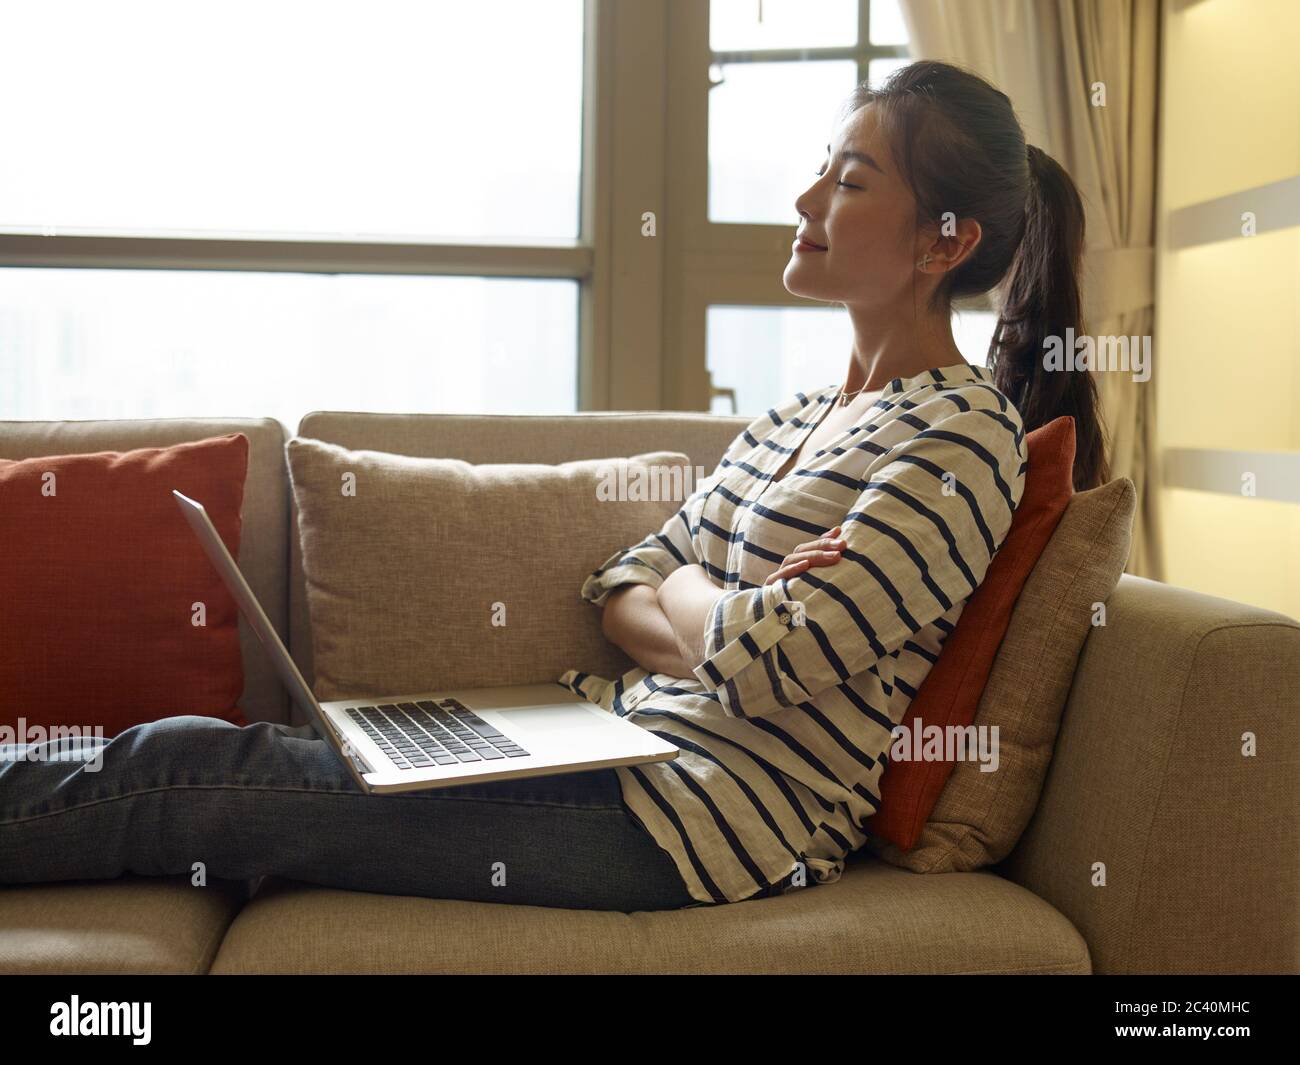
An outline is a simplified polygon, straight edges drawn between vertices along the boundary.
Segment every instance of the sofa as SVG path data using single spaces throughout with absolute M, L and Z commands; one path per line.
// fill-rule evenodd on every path
M 616 913 L 430 899 L 333 890 L 274 878 L 191 887 L 187 878 L 140 878 L 0 888 L 0 973 L 716 973 L 1019 974 L 1300 972 L 1300 623 L 1280 614 L 1126 574 L 1107 603 L 1113 622 L 1090 632 L 1079 659 L 1038 808 L 1018 844 L 1003 861 L 975 872 L 917 874 L 858 851 L 838 882 L 759 900 L 665 912 Z M 348 447 L 479 462 L 546 462 L 676 450 L 710 470 L 747 419 L 688 413 L 607 412 L 544 416 L 312 412 L 296 433 Z M 240 431 L 250 441 L 239 563 L 310 684 L 313 678 L 309 616 L 285 453 L 288 429 L 271 417 L 0 423 L 0 458 L 159 447 Z M 240 622 L 246 688 L 238 704 L 247 719 L 302 724 L 250 629 Z M 1282 737 L 1287 757 L 1266 763 L 1235 757 L 1245 730 Z M 1100 890 L 1080 875 L 1103 851 L 1112 886 Z

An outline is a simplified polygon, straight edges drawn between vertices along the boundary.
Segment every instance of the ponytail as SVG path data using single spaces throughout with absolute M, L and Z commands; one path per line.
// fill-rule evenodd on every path
M 995 384 L 1017 407 L 1027 432 L 1065 414 L 1075 420 L 1076 452 L 1073 476 L 1076 491 L 1094 487 L 1109 480 L 1096 386 L 1088 369 L 1049 371 L 1042 365 L 1048 337 L 1056 337 L 1065 345 L 1067 336 L 1085 333 L 1079 283 L 1086 219 L 1078 190 L 1066 171 L 1040 147 L 1028 145 L 1029 189 L 1025 207 L 1024 231 L 1003 287 L 1001 309 L 988 354 Z

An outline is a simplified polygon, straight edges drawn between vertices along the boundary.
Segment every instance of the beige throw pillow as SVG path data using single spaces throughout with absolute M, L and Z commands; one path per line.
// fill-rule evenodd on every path
M 871 836 L 866 847 L 889 863 L 918 872 L 968 871 L 1000 861 L 1013 849 L 1033 815 L 1046 775 L 1079 655 L 1093 625 L 1094 604 L 1105 602 L 1118 582 L 1128 558 L 1136 495 L 1132 481 L 1125 477 L 1074 495 L 1020 594 L 973 722 L 981 730 L 998 727 L 998 768 L 983 773 L 977 760 L 958 761 L 914 847 L 906 852 L 883 840 Z
M 446 688 L 551 682 L 569 668 L 616 677 L 636 664 L 601 635 L 600 612 L 579 595 L 585 578 L 619 548 L 631 546 L 662 527 L 694 486 L 688 456 L 674 452 L 652 452 L 631 457 L 574 461 L 561 464 L 471 464 L 462 460 L 421 458 L 344 447 L 297 436 L 285 444 L 298 519 L 319 699 L 381 696 Z M 601 485 L 620 493 L 623 499 L 600 499 Z M 669 498 L 629 499 L 639 494 Z

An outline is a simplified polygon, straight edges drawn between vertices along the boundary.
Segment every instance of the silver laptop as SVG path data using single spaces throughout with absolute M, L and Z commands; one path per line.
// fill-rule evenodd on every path
M 410 693 L 318 703 L 200 503 L 173 490 L 182 511 L 255 633 L 268 650 L 280 678 L 321 737 L 331 745 L 364 792 L 388 793 L 670 760 L 677 756 L 679 748 L 593 704 L 556 683 Z

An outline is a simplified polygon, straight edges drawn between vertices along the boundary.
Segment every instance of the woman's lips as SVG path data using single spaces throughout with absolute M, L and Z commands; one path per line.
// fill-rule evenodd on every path
M 793 244 L 792 249 L 795 252 L 822 252 L 827 250 L 827 248 L 807 241 L 802 238 L 798 238 Z

